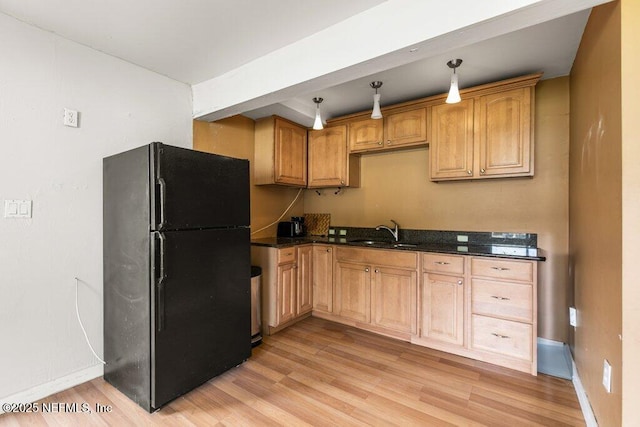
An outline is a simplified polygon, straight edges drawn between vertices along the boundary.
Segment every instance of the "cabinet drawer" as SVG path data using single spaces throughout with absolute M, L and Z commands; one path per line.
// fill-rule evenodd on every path
M 533 296 L 532 285 L 501 282 L 477 279 L 472 279 L 472 312 L 476 314 L 481 314 L 502 317 L 514 320 L 529 322 L 533 322 Z
M 534 266 L 533 262 L 525 261 L 515 261 L 487 258 L 472 258 L 471 263 L 471 276 L 482 276 L 492 278 L 533 282 L 534 276 Z
M 289 248 L 285 248 L 278 251 L 278 264 L 293 262 L 295 261 L 295 255 L 296 251 L 294 246 Z
M 471 347 L 474 349 L 488 351 L 524 360 L 531 361 L 533 357 L 532 348 L 532 325 L 516 322 L 477 315 L 472 315 L 472 332 Z
M 464 274 L 464 258 L 461 256 L 432 254 L 428 253 L 423 255 L 422 259 L 423 265 L 423 269 L 426 271 L 460 274 L 460 275 Z

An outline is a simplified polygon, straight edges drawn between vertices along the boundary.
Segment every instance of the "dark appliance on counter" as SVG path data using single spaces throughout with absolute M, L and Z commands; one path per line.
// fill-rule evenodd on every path
M 306 234 L 304 226 L 304 217 L 291 217 L 291 221 L 278 222 L 277 237 L 287 237 L 292 238 L 305 236 Z
M 251 331 L 249 195 L 249 162 L 166 145 L 158 142 L 103 159 L 104 330 L 105 380 L 150 412 L 249 358 L 251 354 Z

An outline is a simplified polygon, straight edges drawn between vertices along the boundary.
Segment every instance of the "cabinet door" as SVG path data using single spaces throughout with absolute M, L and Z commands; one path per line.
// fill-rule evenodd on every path
M 427 120 L 425 107 L 420 109 L 387 115 L 384 119 L 384 123 L 385 147 L 396 147 L 417 145 L 426 143 L 427 139 Z
M 306 129 L 283 120 L 275 118 L 275 169 L 274 178 L 276 183 L 299 186 L 306 186 L 307 180 L 307 133 Z
M 374 267 L 371 302 L 372 302 L 373 321 L 375 325 L 401 332 L 415 334 L 417 329 L 417 275 L 415 270 L 404 270 L 379 267 Z
M 301 246 L 297 248 L 297 294 L 296 315 L 300 315 L 308 312 L 312 310 L 312 274 L 313 270 L 312 261 L 312 248 L 311 244 L 306 246 Z
M 478 172 L 480 176 L 515 175 L 532 175 L 531 160 L 531 96 L 532 88 L 522 88 L 479 97 L 478 126 L 478 137 L 480 166 Z
M 329 313 L 333 312 L 333 248 L 329 246 L 313 246 L 312 259 L 312 267 L 313 286 L 312 290 L 313 310 L 321 311 Z
M 422 299 L 423 303 L 422 318 L 422 336 L 429 338 L 460 345 L 463 345 L 464 299 L 464 281 L 463 277 L 425 273 L 423 279 Z
M 468 178 L 473 177 L 474 127 L 474 99 L 468 99 L 455 104 L 444 104 L 433 106 L 431 110 L 430 145 L 430 175 L 432 180 L 438 180 Z
M 308 155 L 308 187 L 338 187 L 348 185 L 348 164 L 347 141 L 347 132 L 346 125 L 331 127 L 320 130 L 313 130 L 309 131 Z
M 336 276 L 335 311 L 337 315 L 350 320 L 368 323 L 370 322 L 370 267 L 366 265 L 352 263 L 338 262 L 336 265 Z
M 383 138 L 383 120 L 379 119 L 365 119 L 349 123 L 349 148 L 351 153 L 385 148 L 384 147 Z
M 276 320 L 277 326 L 289 321 L 295 317 L 296 303 L 296 269 L 294 263 L 279 265 L 277 271 L 277 305 Z

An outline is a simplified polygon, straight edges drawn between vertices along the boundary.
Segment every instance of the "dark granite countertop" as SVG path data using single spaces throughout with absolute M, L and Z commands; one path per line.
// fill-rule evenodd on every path
M 365 247 L 376 249 L 382 249 L 403 250 L 479 256 L 540 261 L 545 261 L 546 259 L 541 250 L 535 246 L 523 244 L 506 244 L 502 241 L 493 242 L 489 241 L 475 242 L 447 242 L 445 238 L 438 241 L 430 241 L 408 240 L 402 239 L 396 243 L 388 239 L 383 239 L 376 237 L 369 237 L 376 244 L 368 244 L 364 242 L 365 238 L 359 237 L 343 237 L 308 236 L 295 238 L 271 237 L 251 240 L 252 245 L 282 248 L 311 243 L 317 243 Z M 396 246 L 399 242 L 403 246 Z

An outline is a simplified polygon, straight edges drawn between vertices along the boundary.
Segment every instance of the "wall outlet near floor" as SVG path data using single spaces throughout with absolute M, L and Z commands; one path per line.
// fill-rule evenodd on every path
M 569 318 L 570 326 L 576 327 L 577 325 L 577 312 L 575 307 L 569 307 Z
M 457 240 L 458 242 L 462 242 L 464 243 L 468 242 L 468 236 L 466 235 L 457 235 Z
M 612 368 L 609 362 L 605 359 L 604 361 L 603 368 L 603 382 L 602 380 L 603 385 L 608 393 L 611 393 L 611 384 Z

